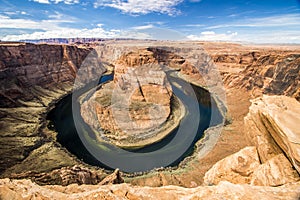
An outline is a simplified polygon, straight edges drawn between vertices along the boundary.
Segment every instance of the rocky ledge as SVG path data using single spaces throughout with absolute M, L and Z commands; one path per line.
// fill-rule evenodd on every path
M 296 99 L 285 96 L 265 96 L 253 100 L 249 110 L 249 114 L 245 118 L 245 122 L 250 140 L 257 146 L 261 161 L 265 162 L 277 155 L 284 153 L 291 162 L 294 168 L 300 173 L 300 133 L 298 128 L 298 124 L 300 121 L 300 103 Z

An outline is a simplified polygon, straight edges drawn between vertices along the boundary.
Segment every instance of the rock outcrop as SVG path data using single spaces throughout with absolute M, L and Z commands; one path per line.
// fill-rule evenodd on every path
M 160 186 L 173 184 L 192 188 L 185 188 L 176 186 L 152 187 L 133 186 L 128 184 L 110 185 L 123 182 L 118 169 L 108 177 L 106 171 L 88 166 L 83 167 L 80 162 L 55 141 L 56 133 L 46 128 L 45 114 L 56 101 L 71 91 L 74 79 L 80 65 L 90 66 L 100 61 L 97 56 L 86 62 L 82 61 L 92 50 L 75 46 L 53 45 L 7 44 L 0 46 L 0 83 L 5 86 L 0 87 L 0 152 L 1 156 L 0 165 L 1 176 L 18 179 L 29 178 L 43 187 L 27 180 L 0 179 L 0 199 L 28 199 L 32 198 L 51 199 L 117 199 L 249 199 L 300 199 L 299 166 L 299 132 L 296 126 L 299 121 L 299 104 L 295 99 L 286 97 L 263 97 L 253 100 L 247 116 L 244 120 L 249 106 L 248 98 L 259 96 L 263 93 L 272 94 L 281 94 L 294 97 L 299 101 L 299 51 L 267 50 L 251 47 L 244 48 L 240 45 L 225 44 L 213 45 L 213 51 L 208 51 L 212 58 L 210 61 L 207 56 L 191 58 L 204 64 L 195 68 L 193 64 L 186 61 L 193 49 L 187 49 L 183 56 L 178 56 L 160 48 L 148 48 L 138 53 L 134 53 L 121 62 L 116 77 L 125 80 L 120 85 L 126 89 L 132 74 L 122 68 L 123 64 L 134 67 L 140 63 L 146 66 L 155 63 L 151 66 L 167 65 L 187 76 L 187 80 L 202 84 L 200 74 L 208 74 L 213 60 L 217 64 L 222 75 L 230 102 L 228 106 L 232 119 L 223 130 L 217 145 L 205 158 L 190 157 L 193 162 L 186 162 L 179 166 L 178 170 L 163 170 L 152 172 L 144 176 L 131 178 L 127 176 L 126 181 L 138 185 Z M 154 95 L 152 86 L 147 85 L 136 90 L 131 101 L 171 103 L 168 86 L 164 85 L 165 98 L 146 98 Z M 117 48 L 112 48 L 102 52 L 99 56 L 110 64 L 122 55 L 117 53 L 124 51 L 127 40 Z M 94 79 L 92 75 L 105 70 L 97 65 L 98 72 L 88 68 L 82 71 L 87 75 L 80 81 L 84 82 Z M 143 115 L 132 108 L 132 117 Z M 205 184 L 214 186 L 201 186 L 205 172 Z M 138 84 L 139 76 L 135 80 L 134 84 Z M 213 75 L 219 73 L 214 69 Z M 111 184 L 108 186 L 101 186 L 101 184 Z M 230 156 L 234 151 L 239 153 Z M 255 147 L 242 148 L 250 145 Z M 58 184 L 67 186 L 47 185 Z M 94 113 L 87 117 L 91 119 Z M 249 136 L 249 142 L 244 138 Z M 217 84 L 210 81 L 211 85 Z
M 248 147 L 235 154 L 225 158 L 216 164 L 205 174 L 204 183 L 208 185 L 215 184 L 225 180 L 234 183 L 246 183 L 254 185 L 277 186 L 299 181 L 299 160 L 300 142 L 298 141 L 300 137 L 296 122 L 300 122 L 299 112 L 300 104 L 296 99 L 285 96 L 265 96 L 252 100 L 252 104 L 249 109 L 249 113 L 245 118 L 245 122 L 247 133 L 249 138 L 256 147 Z
M 279 154 L 283 151 L 288 157 L 297 171 L 300 173 L 300 134 L 299 130 L 297 126 L 300 120 L 300 103 L 296 101 L 296 99 L 284 96 L 268 96 L 264 95 L 263 97 L 253 100 L 250 108 L 249 109 L 249 113 L 245 119 L 246 126 L 249 127 L 249 135 L 252 141 L 259 149 L 259 153 L 263 162 Z M 260 148 L 260 146 L 264 146 L 266 148 Z
M 217 185 L 221 181 L 229 181 L 233 183 L 239 183 L 241 184 L 250 183 L 250 177 L 255 169 L 260 165 L 259 158 L 255 147 L 247 147 L 233 155 L 229 156 L 215 164 L 205 175 L 204 180 L 204 185 Z
M 159 63 L 162 63 L 161 55 L 152 49 L 141 49 L 121 56 L 118 60 L 114 62 L 115 67 L 114 74 L 114 78 L 113 82 L 105 84 L 97 91 L 93 95 L 90 99 L 82 104 L 81 113 L 85 121 L 104 136 L 109 139 L 118 146 L 132 148 L 147 145 L 160 140 L 176 127 L 180 120 L 182 114 L 179 108 L 179 114 L 177 114 L 178 101 L 172 93 L 172 89 L 165 73 Z M 164 60 L 166 64 L 175 62 L 176 61 Z M 172 120 L 172 126 L 170 120 Z
M 232 86 L 241 88 L 245 88 L 253 93 L 254 97 L 260 96 L 262 93 L 265 94 L 281 95 L 290 96 L 296 98 L 299 102 L 300 98 L 300 81 L 299 77 L 300 69 L 300 53 L 286 52 L 281 52 L 275 53 L 271 51 L 267 52 L 260 51 L 256 51 L 248 55 L 243 55 L 240 59 L 236 60 L 225 57 L 219 57 L 215 60 L 218 62 L 220 58 L 224 63 L 228 59 L 236 65 L 239 66 L 240 64 L 242 70 L 235 74 L 229 74 L 224 78 L 225 84 Z M 242 59 L 249 60 L 244 62 L 243 63 Z
M 148 200 L 157 199 L 207 199 L 246 199 L 253 200 L 257 199 L 284 200 L 295 200 L 300 198 L 300 184 L 299 182 L 292 184 L 276 187 L 250 186 L 251 185 L 234 184 L 227 182 L 222 182 L 216 186 L 205 186 L 193 188 L 184 188 L 176 186 L 166 186 L 157 188 L 149 187 L 141 187 L 124 184 L 104 186 L 99 186 L 83 185 L 79 186 L 74 184 L 66 187 L 60 186 L 39 186 L 28 180 L 20 180 L 0 179 L 0 198 L 4 200 L 17 199 L 64 199 L 87 199 L 85 200 L 94 199 L 128 199 L 132 200 L 137 199 L 144 199 Z
M 292 166 L 288 159 L 283 155 L 285 154 L 278 154 L 280 155 L 274 157 L 258 167 L 258 168 L 254 170 L 253 175 L 251 179 L 251 183 L 252 185 L 273 186 L 278 186 L 294 182 L 299 181 L 299 176 Z
M 282 154 L 274 157 L 263 164 L 260 164 L 259 156 L 257 152 L 256 147 L 247 147 L 234 154 L 229 156 L 218 162 L 205 174 L 204 181 L 204 185 L 216 185 L 223 181 L 228 181 L 232 183 L 239 184 L 247 184 L 263 186 L 278 186 L 291 183 L 294 183 L 300 180 L 300 178 L 296 170 L 294 170 L 291 164 L 287 158 Z
M 46 45 L 21 44 L 17 45 L 0 45 L 0 78 L 1 82 L 0 96 L 0 103 L 1 107 L 9 107 L 32 106 L 39 107 L 48 105 L 51 97 L 51 92 L 62 90 L 67 84 L 72 86 L 77 71 L 85 58 L 91 50 L 87 49 L 80 49 L 75 46 L 53 45 Z

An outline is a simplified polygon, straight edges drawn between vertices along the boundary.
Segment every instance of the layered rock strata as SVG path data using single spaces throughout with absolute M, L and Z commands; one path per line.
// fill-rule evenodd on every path
M 253 200 L 258 199 L 275 200 L 294 200 L 299 199 L 300 183 L 297 183 L 276 187 L 251 186 L 243 184 L 234 184 L 227 182 L 221 182 L 216 186 L 202 186 L 194 188 L 186 188 L 175 186 L 166 186 L 157 188 L 149 187 L 143 187 L 133 186 L 126 184 L 103 186 L 93 185 L 95 186 L 87 185 L 83 185 L 79 186 L 74 184 L 66 187 L 58 186 L 39 186 L 28 180 L 18 180 L 0 179 L 0 198 L 4 200 L 15 199 L 72 199 L 106 199 L 110 200 L 117 199 L 128 199 L 132 200 L 137 199 L 144 199 L 148 200 L 157 199 L 207 199 L 246 199 Z
M 83 102 L 81 109 L 81 114 L 84 120 L 103 136 L 110 139 L 110 141 L 118 146 L 132 148 L 144 146 L 158 141 L 167 135 L 178 125 L 184 113 L 184 109 L 177 97 L 173 96 L 171 86 L 167 78 L 166 74 L 158 63 L 160 63 L 162 58 L 156 58 L 154 53 L 146 49 L 143 49 L 136 52 L 131 52 L 120 57 L 115 63 L 114 77 L 113 82 L 105 84 L 97 91 L 93 95 L 88 101 Z
M 300 52 L 298 51 L 281 50 L 275 49 L 274 50 L 257 48 L 250 49 L 247 47 L 236 47 L 241 49 L 237 52 L 233 52 L 223 53 L 219 52 L 212 55 L 213 60 L 218 66 L 220 70 L 224 75 L 224 84 L 230 87 L 244 88 L 251 92 L 255 98 L 264 94 L 282 95 L 294 97 L 299 101 L 300 97 L 299 72 L 300 74 Z
M 296 170 L 300 173 L 300 133 L 298 128 L 298 124 L 300 121 L 300 103 L 296 101 L 296 99 L 284 96 L 268 96 L 264 95 L 264 97 L 253 100 L 250 108 L 249 109 L 249 114 L 245 118 L 245 123 L 248 128 L 248 134 L 252 142 L 256 145 L 261 156 L 260 157 L 263 162 L 283 152 L 288 156 Z
M 0 152 L 1 156 L 0 165 L 0 173 L 6 172 L 1 176 L 8 176 L 12 173 L 19 173 L 30 170 L 38 172 L 43 171 L 48 171 L 66 166 L 71 166 L 79 162 L 56 142 L 56 133 L 47 129 L 46 114 L 50 108 L 56 101 L 72 91 L 73 85 L 77 72 L 81 65 L 84 65 L 84 60 L 91 51 L 91 49 L 79 48 L 75 46 L 55 45 L 37 45 L 21 43 L 5 43 L 0 45 L 0 119 Z M 97 71 L 102 73 L 106 69 L 97 67 L 93 74 L 95 75 Z M 92 79 L 96 78 L 87 73 L 86 78 Z M 88 63 L 93 65 L 93 62 Z
M 265 186 L 278 186 L 291 183 L 294 183 L 300 180 L 299 174 L 293 168 L 291 164 L 284 154 L 280 154 L 274 157 L 262 164 L 260 163 L 259 156 L 257 152 L 256 147 L 246 147 L 238 152 L 225 158 L 218 162 L 205 174 L 204 181 L 204 185 L 216 185 L 223 181 L 228 181 L 232 183 L 239 184 L 247 184 Z

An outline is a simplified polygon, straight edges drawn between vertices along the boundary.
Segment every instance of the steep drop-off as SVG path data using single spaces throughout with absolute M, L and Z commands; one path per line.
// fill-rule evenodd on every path
M 0 139 L 0 152 L 1 156 L 0 167 L 0 171 L 8 170 L 7 174 L 33 170 L 44 171 L 48 171 L 52 169 L 73 165 L 77 163 L 67 152 L 63 151 L 55 141 L 55 133 L 49 131 L 46 127 L 46 122 L 45 117 L 52 104 L 65 95 L 69 93 L 72 89 L 76 73 L 86 56 L 91 52 L 91 49 L 80 49 L 75 46 L 53 45 L 36 45 L 19 43 L 21 44 L 6 44 L 0 45 L 0 80 L 1 84 L 0 93 Z

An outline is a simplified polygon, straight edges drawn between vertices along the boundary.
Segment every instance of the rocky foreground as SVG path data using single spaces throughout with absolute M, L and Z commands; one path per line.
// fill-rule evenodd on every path
M 46 114 L 56 101 L 70 92 L 80 66 L 85 64 L 84 57 L 91 53 L 92 49 L 60 45 L 1 44 L 0 49 L 1 102 L 0 115 L 0 148 L 1 158 L 0 167 L 1 171 L 0 190 L 0 199 L 95 199 L 99 198 L 116 199 L 155 199 L 168 198 L 208 199 L 300 199 L 300 181 L 299 177 L 300 159 L 300 134 L 296 126 L 300 121 L 299 113 L 300 53 L 297 48 L 287 47 L 274 47 L 246 46 L 224 43 L 199 43 L 208 53 L 218 68 L 224 83 L 227 99 L 227 119 L 217 143 L 208 154 L 200 156 L 201 150 L 208 147 L 213 138 L 214 129 L 207 131 L 204 139 L 198 142 L 194 155 L 185 161 L 176 169 L 159 170 L 138 176 L 123 175 L 125 183 L 118 185 L 99 186 L 99 185 L 122 183 L 119 173 L 108 176 L 109 172 L 84 164 L 56 142 L 56 133 L 47 129 Z M 197 70 L 190 65 L 181 65 L 182 77 L 191 82 L 203 85 L 202 73 L 209 70 L 210 63 Z M 104 57 L 110 62 L 115 59 L 104 55 L 92 57 L 87 66 L 94 65 L 100 74 L 106 69 L 98 66 L 97 58 Z M 81 82 L 91 80 L 97 76 L 96 72 L 86 67 L 86 76 Z M 160 57 L 170 63 L 185 62 L 177 57 L 164 56 Z M 120 49 L 126 49 L 126 42 L 119 41 Z M 107 48 L 106 54 L 111 54 L 115 50 Z M 30 180 L 14 180 L 16 179 L 32 179 Z M 171 44 L 177 46 L 182 44 Z

